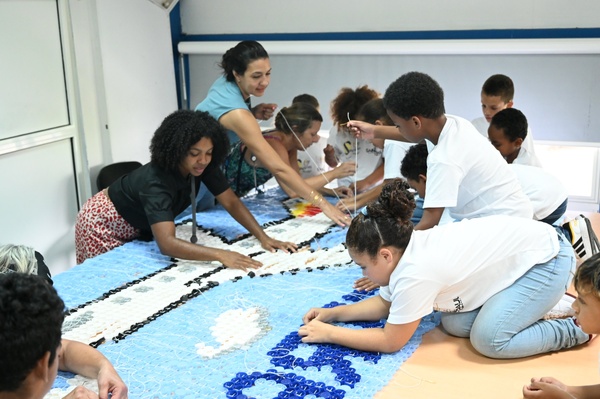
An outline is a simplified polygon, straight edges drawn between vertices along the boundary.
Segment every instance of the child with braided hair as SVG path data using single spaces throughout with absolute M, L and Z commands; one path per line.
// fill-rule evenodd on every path
M 398 179 L 386 185 L 377 201 L 368 205 L 365 213 L 359 213 L 353 220 L 345 238 L 350 257 L 363 269 L 364 275 L 381 286 L 379 294 L 357 303 L 330 308 L 312 308 L 304 315 L 299 334 L 305 343 L 333 343 L 364 351 L 396 352 L 406 344 L 417 328 L 421 319 L 434 311 L 442 312 L 442 323 L 447 332 L 456 336 L 469 338 L 474 348 L 483 355 L 493 358 L 519 358 L 567 348 L 587 342 L 591 338 L 571 319 L 540 320 L 563 295 L 570 283 L 571 274 L 575 266 L 574 254 L 567 240 L 552 226 L 525 218 L 502 215 L 496 215 L 460 221 L 425 230 L 414 230 L 410 218 L 415 203 L 406 182 Z M 356 321 L 378 321 L 387 318 L 384 328 L 347 329 L 329 323 Z

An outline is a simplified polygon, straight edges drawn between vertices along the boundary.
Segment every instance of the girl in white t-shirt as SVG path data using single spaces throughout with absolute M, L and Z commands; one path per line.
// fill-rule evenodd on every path
M 496 358 L 518 358 L 570 347 L 587 342 L 590 338 L 571 319 L 540 320 L 561 298 L 569 285 L 576 261 L 571 246 L 552 226 L 524 218 L 498 215 L 457 222 L 421 231 L 414 231 L 410 218 L 415 205 L 407 184 L 399 179 L 384 187 L 378 201 L 366 207 L 366 212 L 355 217 L 347 233 L 346 242 L 350 256 L 363 270 L 363 274 L 382 286 L 379 295 L 354 304 L 325 309 L 311 308 L 303 317 L 304 325 L 298 330 L 304 342 L 334 343 L 365 351 L 396 352 L 405 345 L 418 327 L 421 318 L 435 310 L 443 312 L 442 324 L 450 334 L 469 338 L 475 349 L 486 356 Z M 351 329 L 335 326 L 330 322 L 377 321 L 387 317 L 387 324 L 382 328 Z
M 356 162 L 356 173 L 351 176 L 338 179 L 338 186 L 346 186 L 351 188 L 353 192 L 360 193 L 365 191 L 380 183 L 383 178 L 384 169 L 382 157 L 382 149 L 377 147 L 372 141 L 354 138 L 346 126 L 350 119 L 355 119 L 361 107 L 372 99 L 379 98 L 379 93 L 365 85 L 354 89 L 347 87 L 342 88 L 336 97 L 331 103 L 331 115 L 334 125 L 330 130 L 327 145 L 324 150 L 325 162 L 332 168 L 343 162 Z

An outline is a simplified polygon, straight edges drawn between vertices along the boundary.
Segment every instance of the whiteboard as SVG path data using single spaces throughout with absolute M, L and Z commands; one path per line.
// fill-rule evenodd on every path
M 0 25 L 4 34 L 0 36 L 0 52 L 2 59 L 0 63 L 0 87 L 2 91 L 0 98 L 0 140 L 67 125 L 69 124 L 69 118 L 58 17 L 57 4 L 56 0 L 1 0 L 0 5 Z
M 383 94 L 390 83 L 408 71 L 423 71 L 438 81 L 445 93 L 446 112 L 460 116 L 470 120 L 482 116 L 480 100 L 481 85 L 490 75 L 501 73 L 511 77 L 515 85 L 514 107 L 520 109 L 527 117 L 535 140 L 593 143 L 600 142 L 600 60 L 600 54 L 588 53 L 584 54 L 361 54 L 354 55 L 346 54 L 271 54 L 272 76 L 271 83 L 262 99 L 253 99 L 253 103 L 263 102 L 274 102 L 281 106 L 289 105 L 294 96 L 301 93 L 310 93 L 318 98 L 325 121 L 322 127 L 329 128 L 332 122 L 328 114 L 330 102 L 342 87 L 355 87 L 366 84 Z M 210 85 L 221 72 L 217 66 L 221 55 L 211 54 L 191 54 L 189 58 L 189 69 L 190 103 L 192 108 L 205 97 Z M 263 42 L 264 47 L 269 51 L 269 42 Z

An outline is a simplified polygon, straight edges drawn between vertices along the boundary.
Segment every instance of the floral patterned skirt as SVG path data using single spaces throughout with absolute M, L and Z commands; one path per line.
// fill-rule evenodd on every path
M 130 241 L 138 237 L 140 234 L 139 230 L 130 225 L 117 211 L 114 205 L 108 196 L 106 189 L 96 194 L 86 202 L 76 218 L 75 233 L 76 255 L 77 264 L 81 264 L 85 260 L 109 251 Z

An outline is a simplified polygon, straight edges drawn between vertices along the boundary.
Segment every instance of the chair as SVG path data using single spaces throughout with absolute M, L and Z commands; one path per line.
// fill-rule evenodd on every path
M 120 177 L 142 166 L 141 162 L 135 161 L 128 161 L 124 162 L 119 162 L 107 165 L 102 168 L 97 176 L 96 183 L 99 192 L 103 190 L 103 189 L 107 187 Z

